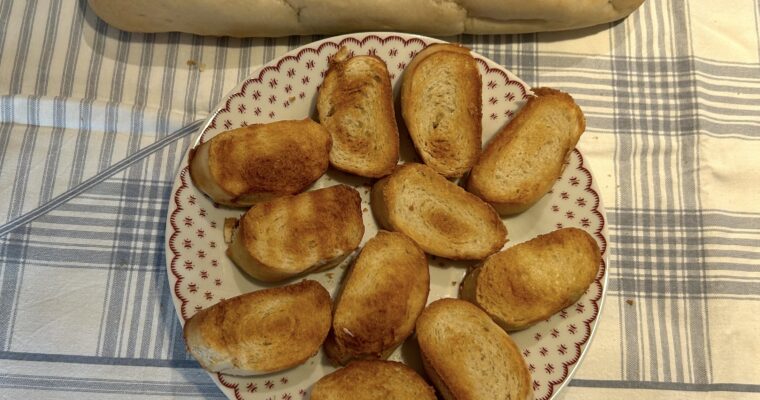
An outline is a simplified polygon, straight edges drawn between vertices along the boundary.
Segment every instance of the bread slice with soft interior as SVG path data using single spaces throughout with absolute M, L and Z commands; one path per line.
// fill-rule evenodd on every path
M 549 191 L 561 174 L 568 158 L 585 129 L 585 119 L 581 110 L 569 94 L 550 88 L 535 88 L 534 94 L 517 114 L 490 142 L 472 169 L 467 182 L 467 189 L 491 204 L 503 215 L 515 214 L 524 211 L 534 204 Z
M 306 192 L 294 196 L 286 196 L 257 204 L 241 217 L 226 253 L 237 266 L 254 278 L 268 282 L 280 281 L 294 276 L 327 269 L 335 266 L 358 247 L 364 234 L 360 194 L 354 189 L 344 184 Z
M 462 283 L 460 297 L 477 305 L 487 312 L 501 327 L 508 331 L 521 330 L 546 319 L 560 310 L 577 302 L 597 276 L 601 261 L 600 249 L 592 236 L 583 230 L 575 228 L 563 228 L 516 245 L 489 257 L 479 266 L 468 272 Z
M 399 362 L 377 360 L 373 361 L 353 361 L 347 366 L 325 376 L 316 382 L 311 391 L 310 400 L 436 400 L 435 392 L 425 380 L 409 367 Z
M 184 336 L 188 352 L 208 371 L 236 375 L 258 375 L 275 372 L 300 365 L 317 353 L 329 330 L 331 319 L 331 299 L 327 290 L 315 281 L 306 280 L 296 284 L 250 292 L 218 303 L 195 314 L 184 324 Z
M 393 96 L 389 74 L 385 63 L 378 57 L 369 55 L 351 56 L 348 48 L 342 47 L 333 58 L 318 93 L 317 106 L 319 121 L 331 134 L 333 143 L 329 156 L 331 165 L 342 171 L 366 177 L 380 177 L 390 174 L 399 160 L 399 135 L 393 107 Z
M 377 222 L 386 229 L 402 232 L 413 240 L 426 252 L 430 254 L 456 260 L 480 260 L 501 249 L 506 240 L 507 230 L 492 207 L 442 176 L 426 165 L 415 163 L 408 163 L 398 167 L 394 173 L 378 182 L 373 186 L 371 194 L 371 205 Z
M 415 322 L 427 301 L 430 283 L 428 262 L 424 252 L 410 239 L 400 232 L 379 231 L 377 235 L 366 243 L 348 272 L 335 306 L 332 329 L 324 346 L 327 355 L 335 362 L 344 365 L 354 359 L 384 359 L 413 332 Z
M 290 120 L 261 124 L 256 124 L 220 133 L 192 150 L 190 160 L 190 175 L 195 185 L 216 203 L 236 207 L 243 207 L 276 197 L 298 193 L 304 190 L 325 173 L 329 165 L 329 153 L 332 142 L 330 135 L 321 125 L 308 118 L 303 120 Z
M 447 177 L 460 177 L 470 170 L 481 152 L 482 122 L 482 80 L 476 61 L 467 48 L 453 44 L 433 44 L 418 53 L 406 68 L 403 75 L 400 98 L 402 115 L 414 145 L 423 162 L 439 173 Z
M 519 349 L 507 333 L 491 320 L 487 314 L 471 303 L 461 300 L 446 298 L 431 303 L 417 319 L 416 332 L 424 368 L 434 385 L 445 400 L 470 400 L 483 399 L 524 400 L 533 398 L 530 374 Z

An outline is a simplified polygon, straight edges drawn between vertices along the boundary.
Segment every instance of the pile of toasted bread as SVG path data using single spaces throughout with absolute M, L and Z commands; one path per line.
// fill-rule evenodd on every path
M 331 167 L 350 174 L 379 179 L 371 189 L 370 207 L 381 230 L 362 247 L 343 279 L 341 290 L 334 300 L 318 282 L 309 280 L 244 294 L 202 310 L 186 322 L 184 330 L 188 351 L 209 371 L 243 375 L 271 373 L 302 364 L 322 347 L 334 363 L 347 366 L 322 378 L 312 388 L 311 399 L 357 399 L 396 398 L 435 399 L 434 387 L 444 399 L 532 398 L 531 379 L 521 354 L 507 332 L 527 328 L 577 301 L 597 276 L 601 256 L 596 241 L 585 231 L 566 227 L 501 251 L 508 237 L 502 217 L 527 210 L 550 190 L 585 128 L 583 113 L 567 93 L 538 87 L 518 114 L 482 149 L 481 78 L 476 61 L 466 48 L 449 44 L 433 44 L 417 54 L 404 72 L 400 93 L 401 116 L 421 162 L 399 165 L 399 126 L 396 120 L 391 82 L 385 63 L 375 56 L 353 56 L 344 47 L 333 57 L 316 100 L 318 123 L 310 119 L 259 124 L 224 132 L 197 146 L 191 153 L 190 172 L 196 186 L 218 204 L 251 208 L 229 227 L 228 257 L 244 272 L 262 282 L 277 282 L 334 267 L 357 250 L 365 233 L 359 192 L 347 185 L 306 190 Z M 428 304 L 430 269 L 427 254 L 455 260 L 476 260 L 462 282 L 459 299 L 441 299 Z M 418 342 L 427 381 L 404 364 L 383 360 L 414 333 Z M 462 186 L 449 179 L 462 178 Z

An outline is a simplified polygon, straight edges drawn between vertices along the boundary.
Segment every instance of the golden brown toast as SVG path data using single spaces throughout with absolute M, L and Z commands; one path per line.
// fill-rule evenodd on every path
M 482 259 L 501 249 L 506 240 L 507 230 L 492 207 L 423 164 L 409 163 L 398 167 L 394 173 L 376 183 L 373 187 L 371 195 L 371 203 L 374 214 L 379 224 L 386 229 L 402 232 L 413 240 L 427 253 L 456 260 Z
M 403 364 L 398 362 L 374 360 L 376 361 L 354 361 L 347 366 L 323 377 L 313 385 L 310 400 L 435 400 L 436 396 L 432 388 L 415 371 Z
M 509 399 L 514 400 L 525 400 L 533 398 L 530 374 L 520 351 L 511 338 L 480 309 L 471 303 L 461 300 L 446 298 L 431 303 L 423 312 L 417 320 L 416 333 L 425 370 L 433 383 L 445 400 Z
M 467 183 L 467 189 L 491 204 L 502 215 L 519 213 L 530 207 L 549 191 L 561 174 L 566 160 L 574 148 L 585 129 L 585 119 L 582 112 L 570 95 L 551 88 L 535 88 L 534 94 L 512 120 L 491 141 L 479 158 L 472 170 Z
M 190 174 L 195 185 L 216 203 L 238 207 L 249 206 L 257 202 L 280 196 L 299 193 L 309 186 L 325 173 L 329 164 L 329 153 L 332 141 L 328 132 L 319 124 L 307 118 L 299 121 L 280 121 L 271 123 L 251 125 L 221 133 L 193 150 L 190 161 Z
M 364 234 L 360 195 L 356 190 L 345 185 L 338 185 L 308 192 L 293 196 L 284 196 L 255 205 L 241 219 L 226 253 L 235 264 L 254 278 L 268 282 L 280 281 L 294 276 L 333 267 L 357 248 Z
M 390 174 L 397 163 L 399 155 L 399 139 L 393 104 L 393 96 L 389 74 L 386 65 L 380 58 L 373 56 L 350 56 L 347 48 L 343 46 L 333 58 L 318 94 L 317 107 L 320 123 L 331 133 L 333 144 L 330 153 L 330 163 L 339 170 L 366 177 L 380 177 Z
M 445 177 L 460 177 L 471 169 L 481 151 L 482 123 L 482 83 L 477 64 L 468 49 L 454 44 L 433 44 L 418 53 L 405 70 L 401 89 L 401 106 L 403 118 L 415 147 L 423 162 Z
M 218 303 L 197 313 L 187 321 L 184 327 L 184 336 L 187 348 L 200 365 L 209 371 L 235 375 L 258 375 L 282 370 L 301 364 L 317 353 L 329 330 L 331 318 L 331 299 L 329 293 L 318 282 L 306 280 L 296 284 L 250 292 Z
M 424 253 L 413 241 L 401 233 L 382 231 L 367 242 L 349 271 L 335 306 L 332 329 L 324 346 L 327 354 L 333 361 L 344 365 L 354 359 L 374 359 L 385 358 L 413 332 L 415 321 L 427 302 L 430 282 L 428 262 Z
M 493 255 L 484 261 L 482 265 L 469 272 L 463 282 L 460 297 L 476 304 L 488 313 L 500 326 L 509 331 L 524 329 L 549 317 L 564 308 L 573 304 L 581 297 L 597 275 L 601 261 L 600 250 L 595 240 L 585 231 L 574 228 L 564 228 L 540 236 Z

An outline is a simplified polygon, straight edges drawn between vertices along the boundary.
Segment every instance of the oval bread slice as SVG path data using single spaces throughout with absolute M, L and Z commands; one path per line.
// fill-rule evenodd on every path
M 463 281 L 461 297 L 476 304 L 486 311 L 500 326 L 509 331 L 524 329 L 538 322 L 548 318 L 555 313 L 579 300 L 597 275 L 601 261 L 600 250 L 595 240 L 585 231 L 574 228 L 564 228 L 540 236 L 493 255 L 484 261 L 482 265 L 470 271 Z
M 373 56 L 358 56 L 350 57 L 348 49 L 343 46 L 333 58 L 318 94 L 317 107 L 320 123 L 330 132 L 333 142 L 329 155 L 331 165 L 340 170 L 365 177 L 381 177 L 390 174 L 398 161 L 399 153 L 399 139 L 393 104 L 393 96 L 389 74 L 386 65 L 380 58 Z
M 374 360 L 376 361 L 354 361 L 347 366 L 323 377 L 315 383 L 311 391 L 311 400 L 433 400 L 437 399 L 433 390 L 415 371 L 403 364 L 398 362 Z
M 364 234 L 360 195 L 356 190 L 345 185 L 338 185 L 308 192 L 293 196 L 281 197 L 255 205 L 241 218 L 226 253 L 236 265 L 254 278 L 268 282 L 275 282 L 297 275 L 333 267 L 357 248 Z
M 257 375 L 278 371 L 299 365 L 317 353 L 329 330 L 331 318 L 331 301 L 329 293 L 316 281 L 307 280 L 296 284 L 247 293 L 218 303 L 197 313 L 187 321 L 184 327 L 184 337 L 188 350 L 204 369 L 234 375 Z
M 533 89 L 535 96 L 530 98 L 519 112 L 497 135 L 488 145 L 473 168 L 467 182 L 467 189 L 493 205 L 498 212 L 503 215 L 519 213 L 530 207 L 549 191 L 561 174 L 566 161 L 585 129 L 585 117 L 570 95 L 550 88 Z
M 299 193 L 308 187 L 326 172 L 329 164 L 329 153 L 331 146 L 331 136 L 321 125 L 307 118 L 299 121 L 281 121 L 264 124 L 257 124 L 221 133 L 195 148 L 190 159 L 190 174 L 195 185 L 216 203 L 237 207 L 249 206 L 257 202 L 284 195 Z
M 409 163 L 401 166 L 392 174 L 376 183 L 372 188 L 371 203 L 373 211 L 379 224 L 387 229 L 402 232 L 413 240 L 427 253 L 456 260 L 482 259 L 502 248 L 506 240 L 507 230 L 492 207 L 473 195 L 443 177 L 427 166 L 415 163 Z
M 524 400 L 533 398 L 530 375 L 520 351 L 510 337 L 480 309 L 471 303 L 461 300 L 447 298 L 435 301 L 426 308 L 418 319 L 416 330 L 424 367 L 428 375 L 445 400 L 464 400 L 497 399 Z
M 415 322 L 427 301 L 430 283 L 428 262 L 424 253 L 413 241 L 401 233 L 381 231 L 367 242 L 349 271 L 335 307 L 332 330 L 325 343 L 326 354 L 335 362 L 344 364 L 353 359 L 372 359 L 385 358 L 413 332 Z
M 459 177 L 468 172 L 476 161 L 481 150 L 482 125 L 482 80 L 476 61 L 467 48 L 452 44 L 432 44 L 417 54 L 404 71 L 401 92 L 401 103 L 402 115 L 414 145 L 423 162 L 445 177 Z

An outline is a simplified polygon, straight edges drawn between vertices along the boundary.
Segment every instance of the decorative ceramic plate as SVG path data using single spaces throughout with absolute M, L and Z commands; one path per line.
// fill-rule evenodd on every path
M 340 35 L 313 43 L 292 51 L 260 68 L 233 90 L 210 117 L 199 133 L 196 144 L 206 141 L 220 132 L 254 123 L 263 123 L 287 119 L 300 119 L 314 115 L 317 90 L 328 67 L 328 59 L 343 45 L 356 54 L 374 54 L 386 62 L 397 95 L 403 70 L 417 52 L 437 40 L 420 36 L 390 33 Z M 226 256 L 222 229 L 225 218 L 240 216 L 245 211 L 217 206 L 195 188 L 190 179 L 187 154 L 182 162 L 171 194 L 166 233 L 168 275 L 177 312 L 182 323 L 198 311 L 224 299 L 265 287 L 240 271 Z M 521 349 L 531 371 L 536 399 L 551 399 L 566 384 L 583 356 L 596 326 L 606 286 L 605 260 L 597 278 L 580 301 L 533 327 L 511 335 Z M 576 150 L 572 154 L 562 176 L 551 191 L 527 212 L 503 220 L 508 230 L 507 247 L 562 227 L 576 227 L 586 230 L 596 238 L 606 261 L 606 236 L 604 210 L 589 168 L 580 152 Z M 214 380 L 228 397 L 237 399 L 286 400 L 307 398 L 311 384 L 334 369 L 321 351 L 302 365 L 283 372 L 254 377 L 238 377 L 212 373 Z M 483 108 L 483 138 L 485 143 L 518 111 L 530 93 L 529 86 L 503 67 L 476 54 L 482 78 Z M 429 302 L 444 297 L 456 297 L 461 280 L 469 263 L 454 262 L 429 256 L 431 281 Z M 366 230 L 362 245 L 378 231 L 368 202 L 372 180 L 354 177 L 331 169 L 313 187 L 317 188 L 343 183 L 356 187 L 362 196 L 364 219 Z M 322 284 L 335 296 L 342 275 L 349 264 L 348 260 L 336 268 L 308 276 Z M 411 338 L 390 357 L 420 370 L 416 345 Z M 416 155 L 407 136 L 401 133 L 401 162 L 414 160 Z

